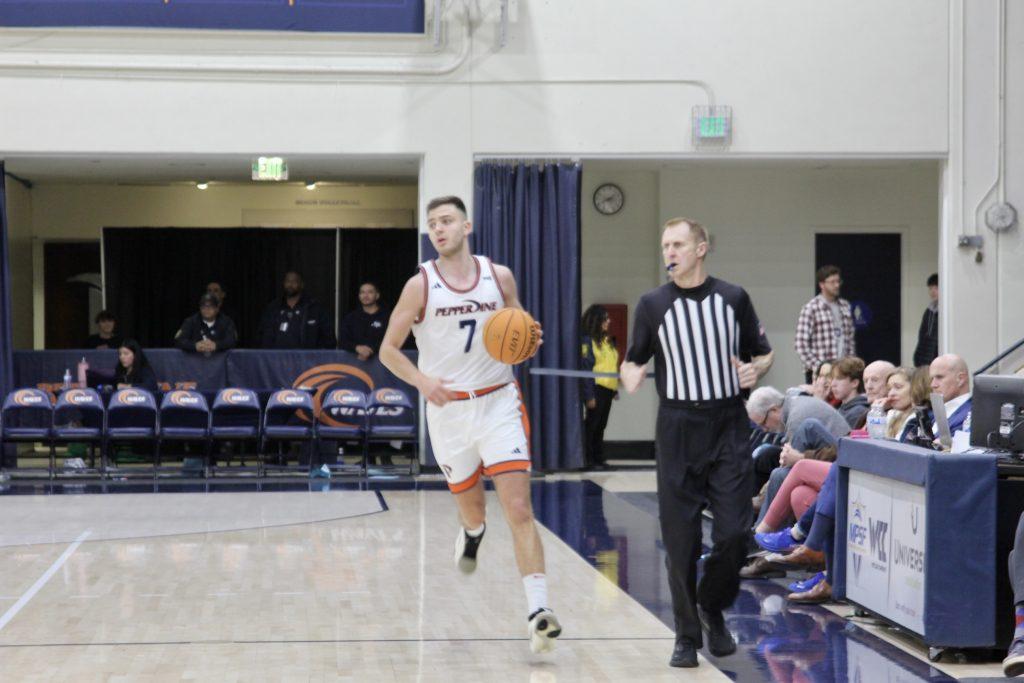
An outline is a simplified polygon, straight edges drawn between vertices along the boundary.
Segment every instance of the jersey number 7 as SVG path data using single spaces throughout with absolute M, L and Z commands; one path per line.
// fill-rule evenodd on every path
M 470 351 L 473 338 L 475 331 L 476 323 L 476 319 L 471 319 L 462 321 L 459 326 L 461 328 L 469 327 L 469 333 L 465 347 L 464 352 L 468 353 Z

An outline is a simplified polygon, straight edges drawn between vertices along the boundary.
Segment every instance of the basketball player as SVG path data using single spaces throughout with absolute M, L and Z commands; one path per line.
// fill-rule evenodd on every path
M 645 364 L 654 355 L 659 406 L 656 425 L 657 481 L 660 523 L 666 552 L 677 639 L 669 665 L 694 668 L 698 663 L 696 650 L 702 646 L 702 628 L 708 632 L 708 651 L 715 656 L 732 654 L 737 647 L 724 622 L 722 610 L 731 605 L 739 590 L 739 571 L 745 563 L 752 519 L 750 500 L 752 462 L 746 450 L 750 428 L 742 397 L 743 390 L 752 387 L 771 365 L 772 352 L 747 293 L 740 287 L 707 275 L 704 263 L 708 250 L 707 230 L 692 219 L 678 218 L 666 222 L 662 235 L 662 254 L 671 282 L 644 294 L 636 309 L 632 344 L 620 369 L 624 388 L 633 394 L 645 377 Z M 698 586 L 696 578 L 702 543 L 701 512 L 706 502 L 713 513 L 712 550 L 703 563 L 703 576 Z
M 562 629 L 549 607 L 542 545 L 533 517 L 529 484 L 530 460 L 527 416 L 510 367 L 491 358 L 482 339 L 485 320 L 503 306 L 520 308 L 515 280 L 510 269 L 470 253 L 468 239 L 473 229 L 461 198 L 450 196 L 433 199 L 426 208 L 429 236 L 440 257 L 420 265 L 419 272 L 407 282 L 392 315 L 380 349 L 380 360 L 395 375 L 416 388 L 428 402 L 426 414 L 434 453 L 457 504 L 462 524 L 456 540 L 455 563 L 464 574 L 475 571 L 477 552 L 485 531 L 485 496 L 481 474 L 490 475 L 513 536 L 515 556 L 527 597 L 530 645 L 533 652 L 549 652 Z M 415 335 L 419 352 L 418 367 L 400 351 L 411 329 Z

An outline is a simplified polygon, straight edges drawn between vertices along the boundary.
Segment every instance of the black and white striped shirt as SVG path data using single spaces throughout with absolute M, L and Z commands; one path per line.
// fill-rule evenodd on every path
M 742 395 L 737 374 L 731 360 L 735 357 L 745 362 L 754 357 L 768 354 L 771 349 L 748 294 L 743 288 L 709 276 L 699 287 L 684 290 L 671 282 L 647 293 L 640 300 L 634 318 L 633 340 L 626 360 L 643 365 L 656 353 L 656 380 L 659 397 L 664 401 L 696 402 L 728 399 Z

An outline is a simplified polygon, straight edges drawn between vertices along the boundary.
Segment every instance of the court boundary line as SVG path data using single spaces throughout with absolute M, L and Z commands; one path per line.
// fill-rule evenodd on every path
M 481 638 L 467 637 L 465 638 L 423 638 L 332 639 L 259 640 L 215 639 L 210 640 L 97 642 L 47 643 L 0 643 L 0 649 L 68 647 L 129 647 L 217 645 L 277 645 L 318 644 L 409 643 L 456 643 L 489 642 L 527 642 L 527 638 L 515 637 L 503 637 Z M 675 635 L 667 636 L 629 636 L 559 637 L 558 642 L 592 642 L 675 641 Z
M 46 584 L 52 577 L 66 562 L 91 533 L 91 529 L 85 529 L 77 537 L 37 580 L 23 594 L 0 618 L 0 632 L 11 621 Z

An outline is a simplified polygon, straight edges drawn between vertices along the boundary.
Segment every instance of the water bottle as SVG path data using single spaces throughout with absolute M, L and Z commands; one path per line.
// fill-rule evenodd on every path
M 887 422 L 885 409 L 878 405 L 873 405 L 867 416 L 866 425 L 870 439 L 885 439 Z
M 70 371 L 67 367 L 63 376 L 63 389 L 67 390 L 71 388 L 72 378 Z

